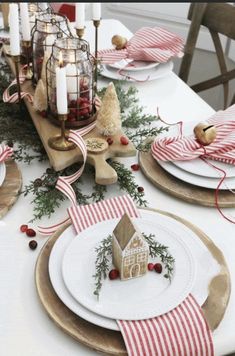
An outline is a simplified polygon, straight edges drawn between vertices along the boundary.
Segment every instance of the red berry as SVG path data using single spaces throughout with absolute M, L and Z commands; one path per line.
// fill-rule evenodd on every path
M 144 188 L 140 186 L 136 189 L 138 189 L 138 192 L 141 192 L 139 193 L 144 192 Z
M 40 114 L 43 118 L 46 118 L 47 117 L 47 113 L 44 109 L 44 111 L 41 111 Z
M 148 263 L 148 270 L 151 271 L 154 269 L 154 264 L 152 263 Z
M 121 144 L 124 145 L 128 145 L 129 141 L 127 137 L 123 136 L 121 136 L 120 139 Z
M 31 240 L 29 243 L 29 248 L 33 250 L 35 250 L 37 247 L 37 242 L 35 240 Z
M 72 122 L 70 121 L 76 121 L 76 116 L 74 115 L 75 114 L 70 112 L 67 117 L 68 121 Z
M 71 100 L 70 105 L 68 105 L 72 108 L 76 108 L 77 107 L 77 103 L 76 100 Z
M 25 232 L 27 231 L 28 227 L 29 226 L 25 224 L 20 226 L 20 231 L 24 233 Z
M 154 266 L 154 268 L 157 273 L 161 273 L 162 271 L 162 265 L 160 263 L 156 263 Z
M 115 269 L 112 269 L 109 273 L 109 279 L 112 280 L 117 279 L 119 276 L 119 271 Z
M 107 140 L 106 140 L 109 145 L 112 145 L 113 143 L 113 139 L 110 137 L 108 137 Z
M 29 228 L 26 230 L 26 234 L 28 237 L 32 237 L 36 236 L 36 233 L 33 229 Z
M 69 113 L 75 115 L 77 114 L 77 109 L 75 108 L 70 108 Z
M 138 171 L 140 168 L 139 164 L 134 164 L 132 165 L 131 166 L 132 170 L 134 171 Z

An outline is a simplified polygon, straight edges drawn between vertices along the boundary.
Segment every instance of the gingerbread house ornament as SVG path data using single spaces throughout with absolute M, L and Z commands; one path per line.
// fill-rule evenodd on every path
M 115 267 L 119 272 L 121 280 L 126 280 L 144 275 L 147 271 L 148 260 L 149 254 L 149 248 L 147 243 L 144 237 L 128 215 L 124 214 L 119 222 L 115 228 L 112 235 L 112 253 L 113 263 Z

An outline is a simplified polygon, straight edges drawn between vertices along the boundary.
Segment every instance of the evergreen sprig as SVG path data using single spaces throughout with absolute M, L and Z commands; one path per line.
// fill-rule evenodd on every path
M 112 235 L 109 235 L 108 237 L 102 240 L 100 246 L 95 249 L 95 251 L 97 254 L 95 262 L 96 273 L 93 276 L 95 280 L 95 285 L 94 296 L 95 294 L 99 300 L 100 289 L 101 291 L 102 285 L 102 281 L 107 278 L 107 274 L 110 268 L 110 256 L 112 256 Z
M 147 235 L 142 232 L 142 233 L 149 245 L 149 253 L 152 258 L 157 257 L 159 257 L 164 265 L 165 266 L 166 272 L 163 276 L 171 281 L 172 276 L 174 268 L 175 259 L 173 257 L 168 251 L 168 247 L 161 244 L 155 240 L 155 236 L 156 235 L 152 234 Z

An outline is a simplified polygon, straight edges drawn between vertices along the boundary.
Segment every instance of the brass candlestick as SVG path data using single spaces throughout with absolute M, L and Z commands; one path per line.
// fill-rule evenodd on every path
M 26 79 L 31 80 L 33 76 L 33 73 L 30 66 L 30 55 L 31 41 L 29 40 L 23 40 L 22 42 L 22 46 L 25 48 L 26 52 L 26 58 L 27 66 L 26 75 Z
M 67 119 L 67 114 L 59 114 L 58 116 L 59 120 L 61 123 L 61 134 L 54 137 L 51 137 L 48 141 L 49 146 L 53 149 L 61 151 L 68 151 L 73 149 L 77 146 L 74 143 L 69 141 L 68 139 L 68 135 L 66 135 L 65 130 L 65 122 Z
M 100 25 L 100 20 L 93 20 L 93 24 L 95 28 L 95 76 L 94 74 L 95 82 L 95 94 L 97 93 L 97 89 L 98 75 L 98 28 Z
M 80 40 L 81 38 L 82 40 L 83 34 L 84 36 L 85 27 L 83 28 L 76 28 L 76 33 Z
M 13 55 L 11 56 L 15 66 L 15 71 L 17 86 L 18 96 L 18 100 L 20 104 L 21 101 L 21 90 L 20 86 L 19 71 L 20 57 L 21 59 L 20 55 Z

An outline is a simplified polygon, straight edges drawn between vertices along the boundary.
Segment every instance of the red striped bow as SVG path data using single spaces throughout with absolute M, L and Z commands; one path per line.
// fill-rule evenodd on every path
M 7 159 L 13 154 L 13 149 L 8 146 L 4 145 L 0 145 L 0 163 L 4 162 Z
M 215 141 L 206 147 L 201 145 L 196 139 L 194 135 L 188 136 L 168 137 L 160 138 L 156 138 L 151 147 L 153 157 L 157 160 L 167 161 L 190 160 L 200 157 L 208 158 L 230 164 L 235 164 L 235 105 L 234 105 L 224 111 L 219 111 L 213 115 L 210 119 L 207 120 L 208 124 L 212 124 L 216 127 L 217 133 Z
M 139 30 L 136 33 L 127 43 L 126 48 L 120 50 L 112 49 L 102 50 L 98 52 L 98 58 L 104 63 L 114 63 L 123 59 L 128 58 L 135 60 L 150 61 L 162 63 L 167 62 L 171 58 L 177 56 L 182 56 L 183 44 L 183 40 L 178 36 L 162 28 L 156 27 L 152 28 L 148 27 L 144 27 Z

